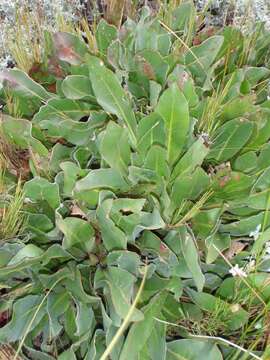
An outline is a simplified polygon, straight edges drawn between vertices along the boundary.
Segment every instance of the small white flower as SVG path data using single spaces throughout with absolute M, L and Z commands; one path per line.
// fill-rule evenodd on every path
M 256 240 L 259 238 L 261 228 L 261 224 L 260 224 L 258 225 L 257 225 L 256 229 L 252 231 L 249 233 L 249 237 L 253 237 L 255 241 Z
M 270 241 L 266 242 L 265 247 L 265 253 L 268 255 L 270 255 L 270 242 L 268 242 Z
M 26 197 L 25 199 L 24 197 L 24 203 L 26 204 L 33 203 L 33 202 L 30 198 Z
M 233 277 L 234 276 L 247 277 L 247 275 L 245 271 L 241 268 L 240 269 L 238 264 L 237 264 L 229 270 L 229 273 L 231 273 Z
M 259 321 L 255 324 L 254 328 L 258 330 L 262 328 L 263 327 L 263 323 L 262 325 L 261 321 Z
M 246 267 L 246 272 L 248 273 L 254 271 L 256 268 L 256 261 L 253 259 L 251 259 L 248 263 Z

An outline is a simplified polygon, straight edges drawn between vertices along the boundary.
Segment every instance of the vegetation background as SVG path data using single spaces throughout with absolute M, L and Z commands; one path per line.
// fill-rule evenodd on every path
M 196 1 L 197 13 L 191 1 L 71 1 L 33 1 L 0 2 L 1 32 L 1 52 L 0 99 L 1 104 L 0 239 L 0 337 L 2 356 L 41 360 L 160 359 L 219 360 L 270 359 L 269 301 L 270 243 L 269 224 L 270 122 L 269 3 L 265 1 Z

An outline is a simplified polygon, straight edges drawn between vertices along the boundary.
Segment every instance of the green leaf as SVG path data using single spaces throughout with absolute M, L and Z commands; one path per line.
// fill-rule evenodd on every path
M 194 82 L 192 78 L 185 67 L 181 66 L 178 64 L 168 78 L 168 84 L 176 83 L 181 91 L 182 91 L 187 101 L 188 101 L 189 107 L 194 107 L 198 105 L 199 99 L 198 95 L 197 95 Z
M 234 170 L 241 171 L 245 173 L 249 173 L 256 168 L 257 164 L 257 157 L 255 152 L 251 151 L 249 151 L 238 157 L 236 159 L 233 165 Z
M 127 189 L 127 184 L 121 174 L 117 170 L 113 169 L 99 169 L 97 170 L 91 170 L 87 176 L 80 180 L 76 183 L 75 190 L 79 192 L 86 190 L 104 189 L 119 190 L 123 190 L 123 191 Z
M 65 351 L 58 356 L 58 360 L 75 360 L 77 359 L 73 350 L 70 347 L 70 349 Z
M 68 217 L 63 220 L 58 218 L 57 225 L 62 232 L 65 236 L 63 243 L 63 249 L 67 249 L 80 245 L 85 249 L 90 252 L 94 245 L 94 230 L 90 224 L 86 221 L 75 217 Z
M 248 235 L 253 231 L 260 225 L 263 223 L 265 212 L 261 212 L 255 215 L 243 218 L 241 220 L 232 222 L 231 223 L 223 224 L 220 227 L 220 231 L 223 233 L 228 233 L 233 236 L 243 236 Z M 266 226 L 269 226 L 270 222 L 270 218 L 266 217 L 267 221 L 266 222 Z
M 92 101 L 95 100 L 90 80 L 85 76 L 79 75 L 70 75 L 65 78 L 62 83 L 62 90 L 65 96 L 69 99 L 75 100 L 84 99 L 88 99 Z
M 202 291 L 205 282 L 205 278 L 203 274 L 199 263 L 199 259 L 198 250 L 195 245 L 194 237 L 189 234 L 185 228 L 180 228 L 179 233 L 179 239 L 180 241 L 182 254 L 184 258 L 188 268 L 191 273 L 195 283 L 198 290 L 198 291 Z
M 133 146 L 136 144 L 136 127 L 137 127 L 135 115 L 127 98 L 127 96 L 114 73 L 105 67 L 101 60 L 97 58 L 93 57 L 88 57 L 89 73 L 90 78 L 97 101 L 102 106 L 104 110 L 110 113 L 115 114 L 118 118 L 124 122 L 129 132 L 130 139 Z
M 28 244 L 25 246 L 20 250 L 18 252 L 9 262 L 7 265 L 9 266 L 12 265 L 19 263 L 25 259 L 34 258 L 42 256 L 43 253 L 44 255 L 44 251 L 35 245 L 33 244 Z
M 248 321 L 249 317 L 249 313 L 245 310 L 238 304 L 236 308 L 232 305 L 222 300 L 221 299 L 210 294 L 201 292 L 199 293 L 189 288 L 187 291 L 193 301 L 203 310 L 211 313 L 212 314 L 219 312 L 222 320 L 225 326 L 231 330 L 236 330 L 244 326 Z
M 127 173 L 127 169 L 130 161 L 130 156 L 131 152 L 128 140 L 128 134 L 126 130 L 122 127 L 111 121 L 107 126 L 105 132 L 101 133 L 101 137 L 99 149 L 101 154 L 105 161 L 109 164 L 111 168 L 114 168 L 119 171 L 123 175 Z
M 85 146 L 85 150 L 87 150 L 87 145 L 93 135 L 93 131 L 91 115 L 86 122 L 74 121 L 70 119 L 64 119 L 56 121 L 52 118 L 49 120 L 45 120 L 41 121 L 40 126 L 43 130 L 45 130 L 48 136 L 67 140 L 69 142 L 72 144 Z
M 51 151 L 50 161 L 49 165 L 50 169 L 53 173 L 56 173 L 60 171 L 60 163 L 65 160 L 69 160 L 71 156 L 72 150 L 73 149 L 69 147 L 58 143 L 54 145 Z
M 127 238 L 125 234 L 113 221 L 110 217 L 110 213 L 112 209 L 112 199 L 107 199 L 98 207 L 97 212 L 97 218 L 99 222 L 103 241 L 105 248 L 109 251 L 116 249 L 126 249 L 127 245 Z
M 166 356 L 166 325 L 159 322 L 157 322 L 153 328 L 151 335 L 148 339 L 148 340 L 139 354 L 139 358 L 147 360 L 147 359 L 164 360 Z
M 162 177 L 168 178 L 169 174 L 169 168 L 166 159 L 166 150 L 163 148 L 157 145 L 153 145 L 149 150 L 146 156 L 144 163 L 144 167 L 148 168 L 155 171 L 157 175 L 161 176 Z
M 218 199 L 222 199 L 227 201 L 232 200 L 241 200 L 246 199 L 250 192 L 255 180 L 254 176 L 248 176 L 240 172 L 231 172 L 231 171 L 223 173 L 222 174 L 222 170 L 221 173 L 217 173 L 217 175 L 212 184 L 212 187 L 214 191 L 213 197 Z
M 10 69 L 2 72 L 0 77 L 0 81 L 5 85 L 3 86 L 9 89 L 15 94 L 20 96 L 24 98 L 30 98 L 30 100 L 35 99 L 39 100 L 41 102 L 45 102 L 53 97 L 53 95 L 49 93 L 40 85 L 34 81 L 24 72 L 18 69 Z
M 126 198 L 119 198 L 114 200 L 113 205 L 114 210 L 117 211 L 128 212 L 139 213 L 143 210 L 142 209 L 145 204 L 146 200 L 142 198 L 142 199 L 136 198 L 138 199 Z
M 224 39 L 223 36 L 216 35 L 218 36 L 213 36 L 209 38 L 199 45 L 191 47 L 187 52 L 184 58 L 184 62 L 188 67 L 193 76 L 197 77 L 200 84 L 203 85 L 203 82 L 210 67 L 213 63 L 216 58 L 218 53 L 221 48 Z
M 95 306 L 99 304 L 100 300 L 98 297 L 90 295 L 86 292 L 84 288 L 84 284 L 81 282 L 85 280 L 85 278 L 83 278 L 78 266 L 76 264 L 73 268 L 72 280 L 66 276 L 63 282 L 64 285 L 67 290 L 77 302 L 81 302 L 85 304 L 94 304 Z M 63 268 L 67 270 L 67 267 Z
M 157 320 L 154 318 L 158 318 L 161 316 L 162 308 L 166 300 L 167 296 L 166 291 L 159 293 L 151 299 L 148 305 L 145 306 L 142 310 L 144 315 L 144 319 L 137 323 L 132 325 L 129 331 L 121 353 L 119 360 L 126 360 L 124 359 L 136 360 L 139 354 L 148 340 L 149 340 L 153 333 L 154 328 Z M 142 338 L 142 334 L 144 335 Z
M 60 293 L 52 292 L 50 293 L 47 299 L 47 308 L 48 320 L 52 337 L 54 337 L 58 336 L 62 329 L 62 326 L 59 321 L 59 317 L 64 313 L 65 313 L 70 305 L 70 295 L 65 291 L 58 292 Z
M 117 28 L 114 26 L 109 24 L 103 19 L 101 19 L 98 24 L 97 28 L 95 32 L 95 35 L 98 48 L 101 54 L 105 55 L 109 46 L 117 37 Z
M 108 255 L 107 260 L 108 265 L 116 265 L 120 267 L 122 269 L 126 270 L 132 274 L 136 276 L 139 276 L 139 268 L 141 264 L 140 258 L 139 255 L 133 252 L 124 250 L 119 250 L 121 251 L 113 251 Z
M 46 312 L 46 303 L 44 303 L 36 314 L 35 313 L 39 306 L 44 296 L 36 295 L 29 295 L 17 300 L 15 303 L 14 302 L 12 317 L 9 323 L 5 326 L 0 329 L 0 341 L 5 343 L 14 342 L 22 338 L 25 334 L 26 329 L 29 326 L 29 331 L 33 330 L 39 323 L 42 319 Z
M 251 289 L 254 289 L 260 295 L 263 300 L 267 302 L 269 298 L 270 294 L 270 290 L 268 285 L 269 277 L 268 273 L 260 272 L 256 273 L 252 273 L 248 274 L 247 280 L 250 285 L 250 287 L 243 282 L 240 288 L 238 284 L 237 278 L 233 277 L 229 277 L 224 280 L 220 286 L 218 290 L 218 295 L 224 298 L 229 300 L 227 301 L 232 301 L 235 297 L 237 292 L 238 299 L 237 297 L 239 303 L 245 302 L 245 298 L 249 298 L 252 304 L 259 304 L 260 300 L 256 297 L 254 295 Z
M 176 206 L 180 206 L 183 200 L 186 199 L 195 200 L 202 192 L 206 191 L 210 183 L 210 179 L 208 175 L 204 171 L 201 167 L 198 167 L 193 173 L 187 174 L 183 176 L 181 175 L 175 180 L 172 189 L 171 196 L 171 200 Z
M 159 84 L 164 85 L 165 81 L 166 81 L 167 75 L 169 69 L 169 65 L 167 63 L 162 57 L 159 52 L 151 50 L 145 50 L 141 52 L 140 53 L 136 59 L 139 63 L 142 71 L 149 79 L 157 81 Z
M 26 250 L 20 250 L 18 254 L 14 256 L 14 261 L 12 257 L 10 265 L 0 268 L 0 277 L 4 277 L 35 266 L 38 265 L 42 268 L 42 267 L 47 265 L 50 261 L 54 259 L 60 262 L 69 260 L 73 257 L 67 252 L 66 252 L 60 245 L 56 244 L 51 246 L 45 251 L 41 253 L 41 249 L 37 250 L 32 248 L 33 244 L 29 250 L 29 246 Z M 36 255 L 40 254 L 39 256 L 34 256 L 34 250 Z M 18 262 L 18 257 L 22 260 Z M 29 256 L 30 253 L 33 256 Z
M 71 197 L 72 197 L 72 193 L 78 177 L 84 176 L 87 172 L 87 170 L 83 170 L 78 167 L 75 163 L 71 162 L 62 162 L 59 167 L 63 170 L 64 174 L 64 179 L 63 192 L 64 196 Z
M 154 144 L 165 145 L 165 132 L 163 123 L 162 119 L 159 115 L 155 113 L 151 113 L 150 115 L 143 117 L 140 121 L 138 125 L 138 137 L 137 150 L 141 154 L 144 160 L 144 158 L 147 152 Z
M 30 200 L 34 202 L 41 201 L 45 201 L 54 209 L 55 209 L 60 206 L 60 202 L 59 189 L 57 184 L 55 183 L 51 183 L 47 180 L 44 178 L 36 177 L 31 180 L 25 183 L 24 187 L 25 197 L 30 199 Z
M 264 67 L 248 67 L 245 72 L 245 77 L 246 79 L 251 85 L 253 87 L 264 78 L 269 78 L 270 74 L 270 70 L 268 68 Z
M 178 158 L 184 145 L 189 126 L 189 115 L 188 104 L 186 100 L 184 95 L 181 93 L 176 84 L 173 84 L 170 88 L 165 91 L 162 95 L 155 110 L 155 111 L 161 115 L 165 123 L 167 134 L 167 152 L 168 150 L 167 158 L 170 164 L 173 164 Z
M 149 50 L 155 50 L 159 52 L 163 56 L 167 56 L 171 46 L 171 37 L 168 31 L 162 28 L 157 19 L 151 19 L 150 14 L 151 16 L 151 10 L 147 7 L 142 8 L 142 15 L 139 22 L 134 30 L 136 35 L 134 41 L 135 39 L 135 49 L 136 53 L 146 49 Z
M 266 143 L 261 149 L 260 153 L 258 157 L 258 169 L 262 170 L 263 169 L 268 168 L 270 165 L 270 144 L 268 143 Z
M 33 132 L 32 123 L 27 120 L 14 118 L 10 116 L 4 115 L 2 117 L 2 127 L 6 137 L 13 143 L 14 143 L 23 149 L 27 149 L 30 147 L 41 156 L 45 156 L 49 153 L 47 149 L 38 139 L 34 138 L 32 132 Z
M 154 108 L 155 107 L 156 107 L 160 93 L 162 89 L 162 86 L 158 83 L 152 80 L 150 80 L 149 83 L 149 90 L 150 106 Z
M 189 339 L 180 339 L 182 340 L 177 340 L 167 343 L 167 349 L 166 360 L 222 360 L 223 358 L 221 353 L 216 345 L 209 342 L 197 340 Z
M 172 19 L 172 29 L 175 31 L 180 31 L 185 33 L 188 32 L 196 14 L 195 8 L 193 3 L 189 1 L 181 3 L 180 4 L 180 5 L 173 10 Z
M 102 271 L 101 274 L 96 274 L 96 287 L 101 287 L 104 283 L 108 288 L 110 293 L 110 297 L 114 308 L 117 314 L 123 319 L 125 318 L 130 310 L 131 304 L 133 298 L 134 288 L 135 283 L 137 280 L 135 276 L 131 274 L 127 271 L 120 268 L 110 266 L 107 270 Z M 131 321 L 138 321 L 140 322 L 143 318 L 143 314 L 138 310 L 136 308 L 131 317 Z M 97 275 L 100 275 L 100 279 L 98 279 Z
M 253 95 L 248 95 L 241 98 L 237 98 L 230 101 L 223 106 L 220 116 L 220 120 L 223 122 L 231 120 L 237 118 L 242 117 L 246 117 L 247 115 L 256 111 L 256 107 L 253 104 L 254 100 L 252 96 Z
M 117 40 L 112 41 L 108 48 L 107 49 L 107 61 L 116 69 L 125 69 L 129 67 L 129 56 L 131 56 L 131 55 L 119 39 L 115 39 Z
M 89 348 L 85 357 L 84 360 L 100 360 L 100 359 L 106 348 L 105 334 L 103 330 L 99 329 L 97 329 L 91 341 Z
M 251 122 L 245 121 L 241 119 L 235 119 L 228 122 L 222 126 L 214 133 L 213 138 L 213 144 L 207 157 L 208 160 L 213 160 L 216 162 L 222 162 L 227 160 L 231 158 L 242 149 L 249 139 L 252 133 L 253 129 L 253 125 Z
M 207 155 L 209 151 L 209 149 L 205 144 L 203 139 L 199 138 L 198 140 L 193 143 L 187 151 L 181 158 L 177 163 L 174 168 L 172 174 L 172 179 L 174 179 L 180 175 L 183 176 L 184 174 L 188 174 L 194 171 L 194 169 L 198 166 L 200 166 Z
M 229 248 L 230 248 L 231 243 L 231 239 L 229 235 L 227 234 L 214 234 L 214 235 L 207 239 L 206 243 L 207 249 L 206 263 L 209 264 L 214 262 L 218 257 L 220 253 L 221 252 Z M 215 249 L 219 249 L 219 252 Z
M 41 107 L 39 111 L 34 117 L 33 122 L 40 124 L 40 126 L 44 128 L 50 121 L 54 122 L 66 120 L 72 120 L 76 121 L 80 120 L 83 116 L 89 116 L 94 106 L 85 102 L 68 99 L 52 99 L 45 104 L 45 105 Z
M 76 324 L 77 330 L 75 334 L 77 336 L 82 336 L 86 333 L 93 331 L 96 324 L 94 313 L 92 309 L 89 305 L 84 303 L 80 301 L 76 302 L 77 307 Z

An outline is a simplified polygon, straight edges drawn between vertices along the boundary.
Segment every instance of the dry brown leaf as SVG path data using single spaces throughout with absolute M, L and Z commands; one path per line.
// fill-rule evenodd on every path
M 16 352 L 10 345 L 2 345 L 0 348 L 0 359 L 3 360 L 10 360 L 14 359 Z M 22 358 L 21 357 L 17 357 L 17 360 L 22 360 Z
M 240 241 L 236 240 L 232 242 L 231 246 L 224 254 L 228 260 L 232 259 L 235 256 L 241 252 L 241 251 L 248 245 Z
M 71 215 L 75 216 L 79 216 L 85 219 L 87 218 L 86 214 L 80 209 L 78 205 L 74 204 L 73 204 L 70 209 L 71 211 Z

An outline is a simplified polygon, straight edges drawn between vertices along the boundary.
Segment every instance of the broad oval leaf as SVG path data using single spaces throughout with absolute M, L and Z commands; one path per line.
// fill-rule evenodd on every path
M 245 145 L 249 139 L 252 133 L 253 129 L 253 125 L 251 122 L 240 119 L 235 119 L 226 123 L 222 126 L 214 133 L 213 138 L 213 143 L 210 149 L 207 159 L 212 160 L 218 163 L 225 161 L 231 158 L 241 150 Z
M 136 281 L 136 277 L 127 271 L 120 268 L 110 266 L 100 274 L 96 273 L 96 287 L 98 288 L 105 285 L 108 287 L 110 294 L 112 303 L 115 310 L 118 315 L 123 319 L 125 318 L 130 310 L 131 306 L 132 299 L 134 298 L 134 286 Z M 132 312 L 131 321 L 141 321 L 144 317 L 141 311 L 137 309 Z
M 45 156 L 49 153 L 47 149 L 40 141 L 33 137 L 33 127 L 31 122 L 25 119 L 21 119 L 10 117 L 12 116 L 4 115 L 2 117 L 2 126 L 5 136 L 13 143 L 14 143 L 23 149 L 27 149 L 31 147 L 35 151 L 41 156 Z
M 188 268 L 191 273 L 195 283 L 198 290 L 198 291 L 202 291 L 205 282 L 205 278 L 202 272 L 199 261 L 198 249 L 196 247 L 193 236 L 192 236 L 187 232 L 185 228 L 180 228 L 179 233 L 179 237 L 181 248 L 182 254 L 184 258 Z
M 127 169 L 130 161 L 131 152 L 128 140 L 128 134 L 125 128 L 122 127 L 111 121 L 107 126 L 103 133 L 101 133 L 101 137 L 99 149 L 101 154 L 105 161 L 109 164 L 111 168 L 114 168 L 123 174 L 127 173 Z
M 165 302 L 168 294 L 164 291 L 159 293 L 151 299 L 148 305 L 147 305 L 142 309 L 144 316 L 144 320 L 132 325 L 129 331 L 121 353 L 119 360 L 124 360 L 128 359 L 133 360 L 137 360 L 139 354 L 150 337 L 152 335 L 153 329 L 157 320 L 154 318 L 158 318 L 161 316 L 162 308 Z
M 208 74 L 210 68 L 217 56 L 222 46 L 224 40 L 223 36 L 217 35 L 209 38 L 199 45 L 194 46 L 187 50 L 186 54 L 184 57 L 184 62 L 187 66 L 193 75 L 198 78 L 200 85 L 203 85 L 204 81 Z
M 24 187 L 25 197 L 30 199 L 30 200 L 34 202 L 39 201 L 45 201 L 54 209 L 56 209 L 60 204 L 60 198 L 58 185 L 55 183 L 50 183 L 47 179 L 38 177 L 36 177 L 31 180 L 26 183 L 25 183 Z
M 105 55 L 109 46 L 117 37 L 117 29 L 116 27 L 112 25 L 107 23 L 104 19 L 101 19 L 98 24 L 96 31 L 95 30 L 95 35 L 98 48 L 101 54 Z
M 123 121 L 128 129 L 131 142 L 135 147 L 136 141 L 136 127 L 137 127 L 135 115 L 132 109 L 126 94 L 114 73 L 110 70 L 106 68 L 102 61 L 97 58 L 93 57 L 88 57 L 89 73 L 90 78 L 94 92 L 98 102 L 104 109 L 106 111 L 116 115 L 118 117 Z
M 63 241 L 63 248 L 66 249 L 72 248 L 74 246 L 80 246 L 87 250 L 87 251 L 91 251 L 94 245 L 94 230 L 90 224 L 86 221 L 82 219 L 74 217 L 68 217 L 63 220 L 61 219 L 57 219 L 57 224 L 59 228 L 63 233 L 65 237 Z
M 45 104 L 45 105 L 41 107 L 39 111 L 34 117 L 33 122 L 39 124 L 45 121 L 47 122 L 50 121 L 57 123 L 57 121 L 64 120 L 72 120 L 77 121 L 86 116 L 89 116 L 93 109 L 93 105 L 85 102 L 68 99 L 52 99 Z
M 75 188 L 76 191 L 82 191 L 86 190 L 103 189 L 101 188 L 116 190 L 123 190 L 127 189 L 128 184 L 127 183 L 122 176 L 120 172 L 114 169 L 99 169 L 90 171 L 88 175 L 82 179 L 77 182 Z
M 203 161 L 207 155 L 209 151 L 209 149 L 205 144 L 203 139 L 199 138 L 198 140 L 193 143 L 187 151 L 180 159 L 176 164 L 173 170 L 172 175 L 172 181 L 180 175 L 182 176 L 189 173 L 193 172 L 196 167 L 201 165 Z
M 177 340 L 167 343 L 167 349 L 166 360 L 224 360 L 221 353 L 216 345 L 212 343 L 206 341 L 202 341 L 193 339 L 180 339 L 182 340 Z
M 42 305 L 37 313 L 36 312 L 39 307 L 43 297 L 42 295 L 28 295 L 16 301 L 13 307 L 13 312 L 12 317 L 9 323 L 5 326 L 0 329 L 0 341 L 5 343 L 14 342 L 22 338 L 25 334 L 26 329 L 29 325 L 29 331 L 33 330 L 39 323 L 42 319 L 46 312 L 46 302 Z
M 69 99 L 76 100 L 84 98 L 91 100 L 95 100 L 90 80 L 86 76 L 78 75 L 70 75 L 65 78 L 62 83 L 62 90 L 65 96 Z
M 55 96 L 49 93 L 39 84 L 34 81 L 24 72 L 18 69 L 11 69 L 3 71 L 0 75 L 0 80 L 3 84 L 8 89 L 18 95 L 31 99 L 35 98 L 42 102 L 45 102 Z
M 173 164 L 177 160 L 181 153 L 183 147 L 186 140 L 186 136 L 189 128 L 189 112 L 188 103 L 185 97 L 178 88 L 176 84 L 172 84 L 170 88 L 165 91 L 162 95 L 155 110 L 163 119 L 165 123 L 166 130 L 167 136 L 167 158 L 170 164 Z

